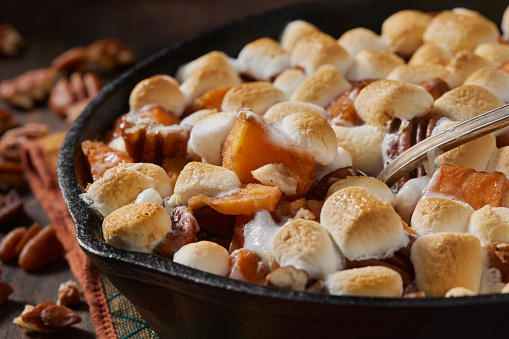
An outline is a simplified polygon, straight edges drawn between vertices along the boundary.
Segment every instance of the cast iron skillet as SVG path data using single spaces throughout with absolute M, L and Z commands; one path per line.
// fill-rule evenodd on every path
M 324 335 L 366 337 L 423 337 L 449 335 L 470 337 L 507 332 L 509 295 L 490 295 L 458 298 L 396 299 L 328 296 L 283 290 L 236 281 L 192 269 L 155 256 L 116 249 L 104 243 L 101 232 L 102 218 L 79 197 L 90 178 L 80 144 L 87 139 L 101 140 L 116 117 L 128 111 L 128 99 L 131 89 L 141 80 L 157 73 L 174 74 L 178 66 L 213 50 L 221 50 L 235 58 L 246 43 L 265 36 L 277 38 L 287 22 L 298 18 L 310 21 L 329 34 L 339 37 L 345 30 L 356 27 L 367 27 L 379 33 L 384 19 L 398 10 L 412 8 L 429 11 L 462 7 L 478 10 L 499 25 L 508 1 L 403 1 L 349 0 L 299 5 L 241 20 L 165 49 L 136 65 L 104 88 L 69 129 L 60 153 L 58 171 L 59 184 L 71 215 L 75 223 L 78 242 L 86 253 L 112 283 L 129 299 L 154 331 L 163 338 L 231 337 L 254 338 L 277 337 L 317 337 Z

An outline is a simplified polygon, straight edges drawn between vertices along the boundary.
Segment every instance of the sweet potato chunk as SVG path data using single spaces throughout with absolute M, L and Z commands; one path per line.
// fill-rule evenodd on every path
M 156 124 L 168 126 L 180 123 L 180 119 L 175 115 L 173 113 L 166 110 L 159 106 L 155 106 L 141 112 L 140 114 L 140 118 L 147 118 L 153 120 Z
M 472 169 L 465 168 L 447 165 L 442 165 L 434 174 L 426 193 L 439 194 L 452 197 L 460 201 L 467 203 L 476 210 L 481 208 L 486 205 L 493 207 L 497 207 L 504 206 L 504 196 L 509 188 L 509 181 L 503 173 L 497 172 L 492 173 L 476 171 Z
M 263 118 L 242 111 L 229 134 L 223 147 L 223 157 L 222 166 L 235 172 L 242 183 L 257 183 L 250 172 L 271 163 L 282 163 L 291 176 L 295 178 L 297 182 L 297 196 L 304 194 L 312 184 L 315 173 L 315 162 L 312 156 L 303 150 L 296 147 L 283 147 L 275 142 L 271 139 L 271 133 L 277 134 L 279 132 L 270 130 L 271 126 L 264 121 Z
M 277 187 L 269 186 L 258 184 L 249 184 L 244 188 L 242 188 L 235 192 L 225 197 L 209 197 L 201 194 L 192 198 L 187 202 L 192 209 L 197 209 L 204 206 L 209 206 L 218 212 L 227 215 L 237 215 L 241 214 L 248 215 L 252 215 L 261 210 L 267 210 L 270 212 L 274 211 L 282 193 Z
M 267 263 L 263 262 L 263 261 L 258 254 L 245 248 L 234 251 L 231 255 L 231 266 L 228 277 L 232 279 L 254 283 L 260 284 L 264 284 L 265 278 L 270 272 L 270 268 Z
M 204 109 L 216 109 L 221 112 L 221 107 L 223 99 L 226 93 L 230 89 L 235 85 L 230 86 L 225 86 L 214 89 L 209 91 L 205 93 L 194 101 L 194 110 L 196 111 Z
M 89 164 L 92 177 L 94 181 L 98 179 L 110 168 L 122 163 L 131 163 L 135 161 L 129 154 L 110 147 L 102 142 L 95 142 L 87 140 L 81 144 L 82 150 Z

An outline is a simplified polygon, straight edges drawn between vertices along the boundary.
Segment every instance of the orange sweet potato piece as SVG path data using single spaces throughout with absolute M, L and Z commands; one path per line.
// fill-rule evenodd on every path
M 225 86 L 214 89 L 209 91 L 205 93 L 194 101 L 194 110 L 196 111 L 204 109 L 216 109 L 221 112 L 221 107 L 223 99 L 225 95 L 234 85 Z
M 267 263 L 263 262 L 263 261 L 258 254 L 245 248 L 234 251 L 231 255 L 231 266 L 228 276 L 229 278 L 242 281 L 260 284 L 264 284 L 265 278 L 270 272 L 270 268 Z
M 110 147 L 102 142 L 96 142 L 89 140 L 87 140 L 81 143 L 82 150 L 88 161 L 93 180 L 97 180 L 103 175 L 105 171 L 119 164 L 135 162 L 133 158 L 129 154 Z
M 241 112 L 228 136 L 223 147 L 223 157 L 222 166 L 235 172 L 242 183 L 257 183 L 250 172 L 271 163 L 282 163 L 291 175 L 297 182 L 297 196 L 304 194 L 309 188 L 314 181 L 315 171 L 315 162 L 312 156 L 305 151 L 297 147 L 282 147 L 270 139 L 270 130 L 271 126 L 264 121 L 263 118 L 258 118 L 253 114 Z
M 248 215 L 252 215 L 261 210 L 274 211 L 282 193 L 277 187 L 269 186 L 258 184 L 249 184 L 244 188 L 242 188 L 235 192 L 225 197 L 209 197 L 201 194 L 190 199 L 189 198 L 188 205 L 193 209 L 197 209 L 204 206 L 209 206 L 218 212 L 227 215 L 237 215 L 241 214 Z
M 154 121 L 156 124 L 168 126 L 178 124 L 180 123 L 180 119 L 171 112 L 166 110 L 159 106 L 155 106 L 145 110 L 140 113 L 140 118 L 148 118 Z
M 504 206 L 504 196 L 509 188 L 509 181 L 503 173 L 497 172 L 492 173 L 476 171 L 472 169 L 465 168 L 447 165 L 442 165 L 434 174 L 427 192 L 438 193 L 447 196 L 451 196 L 468 204 L 476 210 L 481 208 L 486 205 L 493 207 L 497 207 Z

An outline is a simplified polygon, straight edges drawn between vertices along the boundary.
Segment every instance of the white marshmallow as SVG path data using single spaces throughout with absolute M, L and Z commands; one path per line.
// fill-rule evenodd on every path
M 482 243 L 509 242 L 509 208 L 505 207 L 491 207 L 486 205 L 473 213 L 470 219 L 468 231 L 480 239 Z
M 299 69 L 293 68 L 285 70 L 278 75 L 274 80 L 273 85 L 281 90 L 285 93 L 288 98 L 290 98 L 295 90 L 307 77 L 305 73 Z
M 269 38 L 260 38 L 250 43 L 246 44 L 239 54 L 236 64 L 239 72 L 247 74 L 257 80 L 269 80 L 280 73 L 284 70 L 290 67 L 290 54 L 282 48 L 278 42 Z
M 207 241 L 198 241 L 200 242 L 191 243 L 184 246 L 174 254 L 173 261 L 180 264 L 206 272 L 217 275 L 224 276 L 228 274 L 230 267 L 230 256 L 227 250 L 223 247 L 213 242 Z
M 358 27 L 349 30 L 342 34 L 338 41 L 339 45 L 343 47 L 350 55 L 351 57 L 355 57 L 361 50 L 366 49 L 374 50 L 379 51 L 384 51 L 389 49 L 389 45 L 387 39 L 378 35 L 374 32 L 366 28 Z
M 292 114 L 301 112 L 305 112 L 314 113 L 322 117 L 322 118 L 326 118 L 326 114 L 325 110 L 321 107 L 312 103 L 295 101 L 284 101 L 273 105 L 267 110 L 263 116 L 266 120 L 267 119 L 274 121 L 281 121 L 286 117 Z

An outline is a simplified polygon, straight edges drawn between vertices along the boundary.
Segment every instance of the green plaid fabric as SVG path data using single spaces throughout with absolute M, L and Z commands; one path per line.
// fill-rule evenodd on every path
M 112 317 L 115 330 L 119 339 L 148 339 L 146 338 L 160 339 L 149 327 L 134 307 L 113 285 L 106 277 L 101 276 L 102 282 L 107 300 L 109 305 L 110 313 Z

